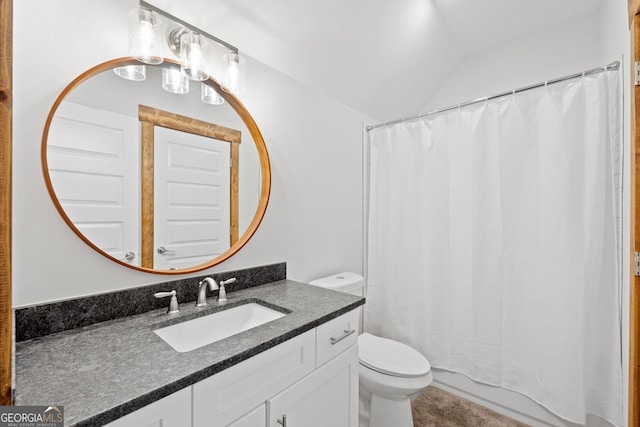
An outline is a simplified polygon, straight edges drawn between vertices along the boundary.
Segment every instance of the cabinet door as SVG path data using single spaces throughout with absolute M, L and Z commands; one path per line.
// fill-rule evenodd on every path
M 287 427 L 357 427 L 358 417 L 358 346 L 355 345 L 323 366 L 267 401 L 268 427 L 282 427 L 285 423 Z
M 106 425 L 106 427 L 187 427 L 191 426 L 191 387 L 186 388 L 168 396 L 125 416 Z
M 252 409 L 264 404 L 266 400 L 313 371 L 315 366 L 315 329 L 302 334 L 212 376 L 193 385 L 193 427 L 225 427 L 239 419 Z
M 231 423 L 228 427 L 262 427 L 266 426 L 266 407 L 264 403 L 250 412 L 246 414 L 239 419 Z

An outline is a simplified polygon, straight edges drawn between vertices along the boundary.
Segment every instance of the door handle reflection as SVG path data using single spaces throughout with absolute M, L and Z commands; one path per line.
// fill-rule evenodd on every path
M 157 248 L 157 252 L 162 255 L 172 255 L 176 253 L 176 251 L 167 249 L 163 246 Z

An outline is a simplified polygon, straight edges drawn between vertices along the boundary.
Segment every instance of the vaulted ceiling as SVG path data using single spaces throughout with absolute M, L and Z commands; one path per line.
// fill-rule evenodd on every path
M 378 120 L 387 120 L 418 112 L 458 65 L 471 55 L 507 42 L 596 12 L 602 0 L 290 0 L 149 0 L 155 5 L 238 47 L 244 53 L 341 102 Z

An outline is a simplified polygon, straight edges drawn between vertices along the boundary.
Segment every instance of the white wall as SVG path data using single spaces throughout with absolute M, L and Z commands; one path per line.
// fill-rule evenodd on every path
M 585 70 L 603 65 L 599 27 L 600 21 L 599 15 L 593 15 L 584 19 L 566 23 L 529 36 L 523 37 L 471 56 L 466 61 L 462 62 L 429 101 L 422 111 L 429 111 L 496 94 Z M 607 63 L 619 58 L 616 56 L 604 61 Z
M 138 2 L 133 0 L 21 0 L 14 2 L 13 208 L 13 300 L 16 307 L 177 279 L 183 276 L 165 276 L 134 271 L 110 261 L 89 248 L 70 230 L 58 215 L 48 195 L 41 172 L 40 153 L 42 133 L 47 115 L 56 97 L 71 80 L 92 66 L 110 59 L 127 55 L 127 11 Z M 284 75 L 248 57 L 247 66 L 247 90 L 243 101 L 261 129 L 270 155 L 272 171 L 272 193 L 267 212 L 259 229 L 253 238 L 237 255 L 209 271 L 221 271 L 287 261 L 289 279 L 304 281 L 339 270 L 361 271 L 361 131 L 362 115 L 297 83 Z
M 429 111 L 527 86 L 532 84 L 598 67 L 622 58 L 627 62 L 630 51 L 627 21 L 627 2 L 623 0 L 604 0 L 598 13 L 581 20 L 567 23 L 493 48 L 468 58 L 441 87 L 422 111 Z M 434 374 L 437 385 L 533 425 L 573 425 L 559 419 L 527 398 L 509 391 L 475 383 L 461 375 L 442 371 Z M 623 235 L 624 241 L 623 316 L 624 394 L 628 389 L 628 356 L 629 250 L 629 203 L 629 158 L 628 153 L 625 160 L 625 179 Z M 629 152 L 629 88 L 628 63 L 623 61 L 625 110 L 625 154 Z M 589 425 L 593 426 L 600 425 L 597 420 L 591 418 Z

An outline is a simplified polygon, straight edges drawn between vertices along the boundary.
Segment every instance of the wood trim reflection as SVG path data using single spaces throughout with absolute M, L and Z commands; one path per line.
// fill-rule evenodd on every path
M 230 144 L 230 245 L 232 246 L 238 241 L 239 225 L 239 164 L 240 166 L 239 157 L 239 143 L 234 142 Z
M 261 175 L 261 189 L 259 203 L 253 218 L 246 231 L 231 248 L 216 259 L 218 263 L 222 262 L 228 259 L 247 243 L 255 233 L 265 215 L 270 196 L 271 184 L 271 174 L 270 161 L 265 142 L 263 137 L 257 125 L 249 113 L 241 102 L 236 97 L 229 93 L 222 86 L 221 90 L 224 98 L 234 109 L 240 116 L 247 127 L 255 143 L 260 163 Z
M 12 34 L 12 24 L 13 8 L 12 0 L 0 0 L 0 405 L 6 406 L 12 404 L 12 306 L 11 229 L 12 184 L 11 180 L 12 168 Z
M 143 105 L 139 105 L 139 119 L 143 122 L 153 123 L 154 125 L 183 132 L 202 136 L 216 139 L 228 142 L 241 143 L 241 132 L 237 130 L 230 128 L 189 117 Z
M 154 202 L 154 128 L 153 123 L 142 121 L 141 124 L 141 256 L 141 266 L 145 268 L 153 269 L 154 265 Z
M 141 235 L 141 267 L 154 269 L 154 229 L 155 225 L 154 208 L 154 127 L 157 126 L 230 143 L 230 205 L 229 209 L 230 221 L 229 234 L 231 247 L 237 242 L 239 230 L 239 147 L 242 138 L 241 131 L 189 117 L 143 105 L 139 105 L 138 113 L 141 126 L 141 183 L 142 203 L 141 210 L 142 214 Z
M 639 14 L 640 12 L 640 0 L 629 0 L 628 2 L 629 24 L 630 28 L 632 28 L 635 15 Z

